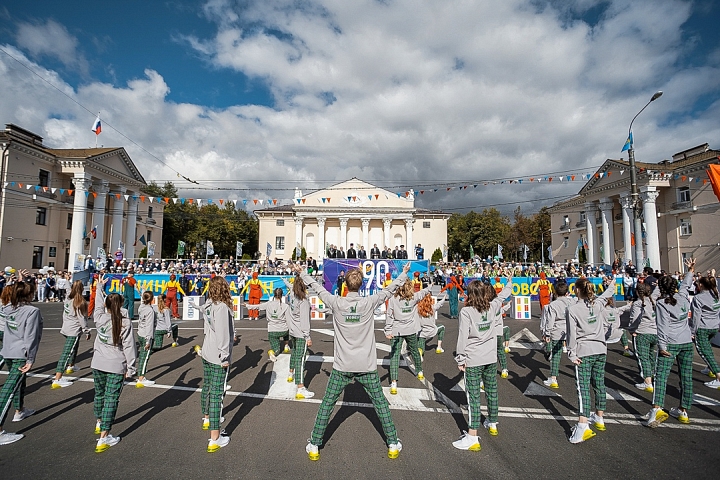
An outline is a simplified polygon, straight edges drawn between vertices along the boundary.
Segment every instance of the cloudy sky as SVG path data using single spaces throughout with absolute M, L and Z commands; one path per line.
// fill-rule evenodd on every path
M 183 190 L 188 196 L 218 198 L 275 198 L 289 202 L 295 185 L 307 191 L 355 176 L 393 190 L 561 172 L 591 171 L 608 158 L 620 158 L 629 122 L 657 89 L 666 92 L 643 113 L 633 127 L 637 161 L 656 162 L 701 143 L 720 149 L 720 5 L 714 0 L 454 0 L 432 1 L 408 0 L 231 0 L 140 2 L 37 1 L 8 3 L 0 9 L 0 70 L 0 123 L 16 123 L 43 136 L 48 147 L 79 148 L 94 146 L 95 136 L 90 130 L 98 111 L 104 123 L 100 144 L 125 147 L 148 180 L 174 180 L 179 187 L 199 187 L 179 180 L 176 171 L 201 183 L 202 190 Z M 420 195 L 416 206 L 461 211 L 493 204 L 508 213 L 519 203 L 528 212 L 579 190 L 582 184 L 505 185 Z M 233 191 L 210 192 L 217 187 Z

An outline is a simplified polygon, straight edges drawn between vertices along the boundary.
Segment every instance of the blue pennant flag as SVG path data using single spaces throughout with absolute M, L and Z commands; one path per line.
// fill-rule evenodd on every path
M 622 147 L 621 153 L 630 149 L 633 145 L 633 135 L 631 131 L 629 134 L 629 136 L 626 141 L 623 148 Z

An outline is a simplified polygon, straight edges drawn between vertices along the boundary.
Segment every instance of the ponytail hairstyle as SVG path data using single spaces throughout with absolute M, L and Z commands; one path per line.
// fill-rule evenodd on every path
M 488 306 L 496 297 L 497 299 L 497 292 L 494 286 L 493 286 L 488 283 L 483 282 L 483 285 L 484 295 L 488 303 Z
M 152 304 L 154 297 L 154 295 L 152 291 L 148 290 L 144 291 L 142 297 L 142 302 L 143 304 L 148 305 Z
M 124 300 L 122 296 L 116 293 L 109 294 L 105 301 L 105 307 L 107 312 L 110 313 L 112 321 L 112 341 L 114 346 L 119 346 L 122 344 L 121 333 L 123 321 L 123 316 L 121 310 Z
M 654 309 L 654 302 L 651 296 L 652 290 L 651 286 L 644 283 L 638 283 L 636 290 L 638 298 L 641 300 L 643 309 L 645 306 L 645 298 L 649 299 L 652 306 Z
M 589 303 L 593 302 L 595 298 L 595 289 L 593 283 L 589 280 L 584 277 L 578 280 L 575 284 L 575 290 L 576 296 L 580 299 L 584 300 Z
M 157 301 L 158 311 L 161 313 L 167 308 L 165 300 L 166 300 L 166 294 L 162 294 L 158 296 Z
M 412 283 L 412 280 L 408 280 L 401 286 L 397 289 L 394 295 L 402 299 L 407 301 L 411 300 L 414 296 L 414 287 Z
M 474 280 L 468 284 L 467 291 L 467 297 L 466 306 L 473 307 L 479 312 L 486 312 L 489 308 L 490 305 L 485 293 L 486 285 L 478 280 Z M 493 287 L 488 287 L 490 288 L 494 291 Z
M 281 300 L 281 297 L 282 299 L 284 293 L 282 288 L 276 288 L 274 291 L 274 296 L 276 300 Z
M 35 284 L 31 282 L 20 281 L 15 284 L 13 289 L 10 295 L 10 302 L 14 308 L 20 305 L 30 304 L 34 298 L 35 290 Z
M 606 299 L 606 306 L 614 307 L 615 305 L 614 298 L 615 297 L 611 296 Z
M 715 277 L 711 276 L 706 277 L 700 277 L 697 281 L 697 285 L 700 287 L 701 291 L 709 291 L 715 300 L 718 300 L 719 297 L 717 285 Z
M 676 293 L 678 286 L 678 281 L 671 276 L 667 275 L 660 278 L 657 286 L 660 290 L 661 295 L 664 299 L 664 303 L 673 306 L 677 305 L 677 299 L 674 298 L 674 294 Z
M 232 312 L 233 306 L 232 299 L 230 294 L 229 285 L 224 277 L 218 276 L 210 278 L 208 289 L 208 296 L 213 303 L 224 303 Z
M 298 300 L 302 301 L 307 298 L 307 287 L 304 282 L 299 276 L 295 276 L 293 284 L 293 294 Z
M 422 299 L 418 302 L 418 312 L 420 316 L 424 318 L 428 318 L 432 316 L 434 312 L 433 307 L 433 301 L 432 296 L 429 294 Z
M 70 295 L 68 295 L 68 299 L 73 300 L 72 305 L 76 315 L 80 314 L 86 317 L 87 313 L 87 302 L 82 294 L 84 289 L 83 281 L 77 280 L 72 284 Z

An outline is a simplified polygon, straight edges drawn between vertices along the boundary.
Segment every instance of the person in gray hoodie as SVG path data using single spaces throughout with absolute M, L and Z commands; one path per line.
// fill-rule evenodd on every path
M 717 378 L 704 384 L 712 389 L 720 389 L 720 381 L 717 377 L 720 373 L 720 369 L 713 353 L 711 342 L 720 327 L 720 301 L 714 269 L 706 276 L 700 277 L 696 283 L 698 293 L 693 298 L 691 305 L 691 311 L 690 326 L 694 336 L 695 345 L 699 354 L 707 364 L 707 368 L 703 369 L 703 373 Z
M 418 345 L 417 334 L 421 329 L 421 325 L 417 312 L 417 303 L 431 291 L 431 287 L 419 291 L 414 293 L 413 281 L 409 280 L 401 286 L 389 300 L 384 331 L 387 339 L 391 340 L 390 379 L 390 394 L 397 394 L 397 383 L 399 375 L 399 361 L 403 342 L 407 343 L 407 348 L 413 359 L 417 378 L 422 381 L 424 377 L 422 366 L 422 359 Z
M 631 304 L 631 319 L 627 329 L 632 332 L 633 346 L 638 362 L 640 374 L 644 381 L 634 385 L 637 389 L 649 392 L 654 392 L 652 379 L 655 375 L 658 339 L 655 308 L 655 304 L 660 295 L 659 289 L 653 289 L 651 285 L 640 282 L 636 288 L 637 298 Z
M 56 367 L 55 377 L 51 385 L 52 389 L 63 388 L 72 385 L 72 382 L 63 378 L 63 373 L 72 374 L 75 370 L 75 359 L 78 351 L 81 334 L 86 335 L 86 340 L 90 340 L 90 331 L 87 325 L 87 310 L 88 306 L 87 302 L 82 295 L 84 288 L 83 281 L 77 280 L 73 284 L 68 298 L 64 301 L 63 310 L 63 321 L 60 333 L 66 337 L 64 348 Z
M 138 343 L 140 349 L 138 363 L 138 377 L 136 383 L 136 388 L 141 388 L 155 384 L 155 382 L 145 377 L 147 370 L 149 359 L 153 350 L 155 330 L 157 323 L 157 311 L 153 305 L 154 295 L 152 291 L 146 290 L 142 295 L 141 300 L 141 304 L 138 310 Z
M 605 370 L 607 350 L 605 335 L 605 328 L 602 318 L 607 298 L 615 293 L 615 281 L 614 277 L 601 297 L 595 297 L 595 287 L 591 281 L 586 278 L 580 278 L 575 285 L 575 293 L 579 301 L 566 309 L 567 348 L 570 361 L 575 364 L 575 369 L 579 406 L 579 415 L 578 424 L 572 429 L 569 441 L 575 444 L 585 441 L 596 435 L 589 425 L 590 420 L 598 431 L 606 431 L 603 416 L 606 405 Z M 595 396 L 595 412 L 590 412 L 590 389 L 591 385 Z
M 437 324 L 435 319 L 436 313 L 444 304 L 447 298 L 447 294 L 435 301 L 429 293 L 418 303 L 417 310 L 421 328 L 418 339 L 418 344 L 421 354 L 424 354 L 427 342 L 437 335 L 438 336 L 436 354 L 441 354 L 445 352 L 442 347 L 445 331 L 445 326 Z
M 358 294 L 363 282 L 363 272 L 359 269 L 352 269 L 346 276 L 347 296 L 331 295 L 323 286 L 297 266 L 295 268 L 309 288 L 316 292 L 323 302 L 333 313 L 334 337 L 334 358 L 333 367 L 324 396 L 319 409 L 311 436 L 306 448 L 310 460 L 319 460 L 318 448 L 322 443 L 323 437 L 335 405 L 346 386 L 354 381 L 360 382 L 370 397 L 386 437 L 389 458 L 397 458 L 402 448 L 391 414 L 388 401 L 383 393 L 377 369 L 377 357 L 374 324 L 374 311 L 393 294 L 398 287 L 407 281 L 410 261 L 403 266 L 403 273 L 399 276 L 386 288 L 373 295 L 362 297 Z
M 567 308 L 576 303 L 578 301 L 569 295 L 569 287 L 567 283 L 564 279 L 560 279 L 555 282 L 554 288 L 557 298 L 545 307 L 542 312 L 540 328 L 544 340 L 548 346 L 550 369 L 549 377 L 543 382 L 547 386 L 554 389 L 559 389 L 557 377 L 559 373 L 559 369 L 563 345 L 566 340 L 566 328 L 567 324 L 566 315 Z
M 18 282 L 13 285 L 10 295 L 10 303 L 2 307 L 2 315 L 5 321 L 3 344 L 0 354 L 5 360 L 8 370 L 8 376 L 0 392 L 0 445 L 10 444 L 23 438 L 22 434 L 5 432 L 2 427 L 12 404 L 15 408 L 14 422 L 19 422 L 36 412 L 24 406 L 24 392 L 26 384 L 26 375 L 35 362 L 37 352 L 42 335 L 43 325 L 43 318 L 38 308 L 31 305 L 35 292 L 35 284 L 30 281 L 26 282 L 22 280 L 30 277 L 28 272 L 24 270 L 19 272 Z
M 121 439 L 109 433 L 114 422 L 125 379 L 132 377 L 136 371 L 137 352 L 132 323 L 126 310 L 122 308 L 123 296 L 113 293 L 105 297 L 104 292 L 105 285 L 110 277 L 103 276 L 98 281 L 93 315 L 97 331 L 91 365 L 95 387 L 94 412 L 96 419 L 95 433 L 100 435 L 95 449 L 95 453 L 101 453 L 118 443 Z
M 679 407 L 671 407 L 669 414 L 685 424 L 690 422 L 687 411 L 691 408 L 693 397 L 692 366 L 694 352 L 689 317 L 690 310 L 689 287 L 693 284 L 694 259 L 686 259 L 685 262 L 688 272 L 678 288 L 678 281 L 668 275 L 660 278 L 657 287 L 661 295 L 655 305 L 658 340 L 658 355 L 652 403 L 653 407 L 649 413 L 646 426 L 654 428 L 669 418 L 667 413 L 663 410 L 667 383 L 673 365 L 677 359 L 680 382 L 681 401 Z
M 301 399 L 311 398 L 315 395 L 304 386 L 304 372 L 307 347 L 312 346 L 312 340 L 310 336 L 310 305 L 307 293 L 307 286 L 300 277 L 296 276 L 291 286 L 287 297 L 289 309 L 286 318 L 293 348 L 290 363 L 289 375 L 287 379 L 288 383 L 295 382 L 297 389 L 295 399 Z
M 281 301 L 284 294 L 283 288 L 276 288 L 274 291 L 274 298 L 267 302 L 256 305 L 245 304 L 248 309 L 266 310 L 266 319 L 268 323 L 268 340 L 270 344 L 270 348 L 268 352 L 269 359 L 274 363 L 278 360 L 276 355 L 280 353 L 281 339 L 287 339 L 289 335 L 288 324 L 286 319 L 289 312 L 289 306 Z

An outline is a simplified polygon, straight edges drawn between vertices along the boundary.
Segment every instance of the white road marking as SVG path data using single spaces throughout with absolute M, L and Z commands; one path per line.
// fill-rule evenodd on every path
M 698 394 L 694 394 L 693 397 L 693 403 L 698 405 L 711 406 L 720 406 L 720 401 L 715 400 L 711 398 Z
M 543 348 L 542 343 L 537 336 L 535 336 L 528 328 L 524 328 L 512 336 L 511 335 L 509 342 L 509 346 L 512 348 L 533 349 L 538 350 Z M 521 342 L 520 340 L 524 338 L 530 342 Z

